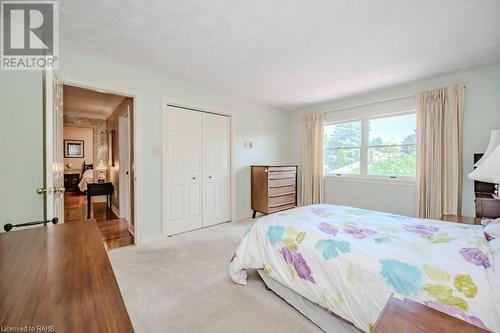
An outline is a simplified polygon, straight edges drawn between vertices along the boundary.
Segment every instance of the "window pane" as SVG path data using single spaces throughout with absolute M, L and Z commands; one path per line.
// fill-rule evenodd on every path
M 369 120 L 369 146 L 404 144 L 416 144 L 416 113 L 404 115 L 374 119 Z
M 324 147 L 327 148 L 354 147 L 359 147 L 361 144 L 361 121 L 351 122 L 339 123 L 325 126 L 324 131 Z
M 393 147 L 390 146 L 386 147 L 368 148 L 368 175 L 379 176 L 403 176 L 416 177 L 416 146 Z
M 339 148 L 337 149 L 324 149 L 324 173 L 349 174 L 360 174 L 360 148 Z

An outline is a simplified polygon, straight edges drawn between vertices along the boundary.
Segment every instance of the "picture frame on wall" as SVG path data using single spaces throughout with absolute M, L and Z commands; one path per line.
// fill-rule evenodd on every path
M 75 140 L 65 139 L 64 142 L 64 158 L 84 158 L 84 140 Z

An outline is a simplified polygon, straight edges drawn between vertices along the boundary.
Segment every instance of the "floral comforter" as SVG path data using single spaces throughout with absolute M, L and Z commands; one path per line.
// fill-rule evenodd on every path
M 500 332 L 500 295 L 496 288 L 500 287 L 500 272 L 496 274 L 492 267 L 494 259 L 481 227 L 440 221 L 419 219 L 342 206 L 324 205 L 313 205 L 270 215 L 261 218 L 249 228 L 231 261 L 229 272 L 234 283 L 246 285 L 246 269 L 263 269 L 267 275 L 311 301 L 349 321 L 363 331 L 370 331 L 392 293 L 396 293 L 481 327 Z

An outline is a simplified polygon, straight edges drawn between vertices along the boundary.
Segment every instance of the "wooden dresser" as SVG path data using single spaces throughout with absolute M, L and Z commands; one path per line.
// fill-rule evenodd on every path
M 269 165 L 267 166 L 251 166 L 251 207 L 253 211 L 253 218 L 255 218 L 257 212 L 267 214 L 296 207 L 297 203 L 297 165 L 277 165 L 273 166 Z

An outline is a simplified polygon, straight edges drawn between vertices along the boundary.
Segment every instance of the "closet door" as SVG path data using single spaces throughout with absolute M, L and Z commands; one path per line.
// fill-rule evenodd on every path
M 230 118 L 225 116 L 217 115 L 204 112 L 203 117 L 203 226 L 208 226 L 219 223 L 230 221 Z
M 201 144 L 202 122 L 202 113 L 174 107 L 168 107 L 167 114 L 167 152 L 167 199 L 167 234 L 171 235 L 203 227 L 202 226 L 202 161 Z

